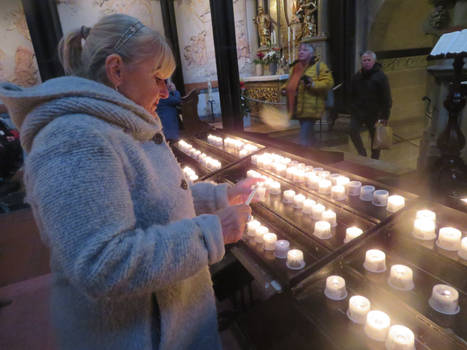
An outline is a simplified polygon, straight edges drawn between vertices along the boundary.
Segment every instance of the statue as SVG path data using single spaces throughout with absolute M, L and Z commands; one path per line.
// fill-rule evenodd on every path
M 299 0 L 297 5 L 298 5 L 295 15 L 301 25 L 301 32 L 296 41 L 304 40 L 305 38 L 312 37 L 317 35 L 316 17 L 315 13 L 318 9 L 316 0 L 308 0 L 310 1 L 303 0 Z
M 257 16 L 252 20 L 256 23 L 260 42 L 260 48 L 267 48 L 271 46 L 271 32 L 272 20 L 270 16 L 264 12 L 263 8 L 259 5 Z

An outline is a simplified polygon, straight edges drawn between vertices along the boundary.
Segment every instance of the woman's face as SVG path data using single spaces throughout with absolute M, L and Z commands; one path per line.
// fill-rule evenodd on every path
M 160 99 L 166 99 L 169 95 L 168 90 L 164 79 L 158 71 L 155 64 L 156 58 L 151 57 L 135 64 L 124 64 L 122 70 L 122 82 L 118 87 L 118 91 L 130 99 L 144 108 L 155 117 L 157 116 L 155 110 Z
M 313 54 L 313 47 L 309 45 L 306 45 L 302 44 L 299 46 L 298 59 L 303 62 L 305 61 L 309 61 L 312 58 Z

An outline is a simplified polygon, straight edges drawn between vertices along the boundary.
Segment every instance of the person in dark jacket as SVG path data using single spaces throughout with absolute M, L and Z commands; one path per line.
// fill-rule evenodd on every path
M 179 138 L 179 131 L 178 112 L 177 107 L 181 102 L 181 96 L 179 91 L 177 91 L 175 84 L 171 81 L 167 79 L 167 85 L 169 92 L 169 96 L 165 99 L 160 99 L 156 111 L 158 115 L 161 120 L 163 128 L 163 132 L 167 140 L 172 141 L 177 141 Z
M 380 120 L 386 125 L 389 118 L 392 101 L 389 83 L 387 77 L 382 70 L 380 64 L 376 62 L 376 54 L 371 51 L 367 51 L 361 55 L 361 63 L 362 67 L 353 77 L 351 82 L 352 100 L 352 113 L 350 129 L 350 136 L 358 152 L 362 156 L 368 156 L 363 144 L 360 134 L 361 125 L 365 124 L 370 134 L 372 145 L 375 132 L 375 123 Z M 374 159 L 379 159 L 380 151 L 371 147 L 371 157 Z

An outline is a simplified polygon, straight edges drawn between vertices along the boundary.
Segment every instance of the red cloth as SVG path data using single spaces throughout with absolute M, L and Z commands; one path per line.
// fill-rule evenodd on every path
M 296 100 L 297 90 L 302 76 L 307 66 L 308 65 L 299 61 L 294 65 L 293 69 L 292 74 L 289 80 L 286 88 L 287 102 L 287 108 L 289 113 L 293 113 Z

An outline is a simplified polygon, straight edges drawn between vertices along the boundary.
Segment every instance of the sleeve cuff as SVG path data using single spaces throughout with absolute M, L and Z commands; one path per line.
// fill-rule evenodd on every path
M 228 194 L 227 194 L 229 186 L 228 184 L 220 184 L 216 186 L 215 191 L 215 201 L 217 210 L 219 210 L 225 208 L 230 205 L 229 204 L 228 199 Z
M 218 216 L 209 214 L 205 214 L 197 217 L 195 219 L 199 227 L 201 228 L 202 236 L 208 252 L 208 261 L 209 265 L 219 262 L 223 257 L 225 253 L 224 238 L 223 240 L 222 228 Z

